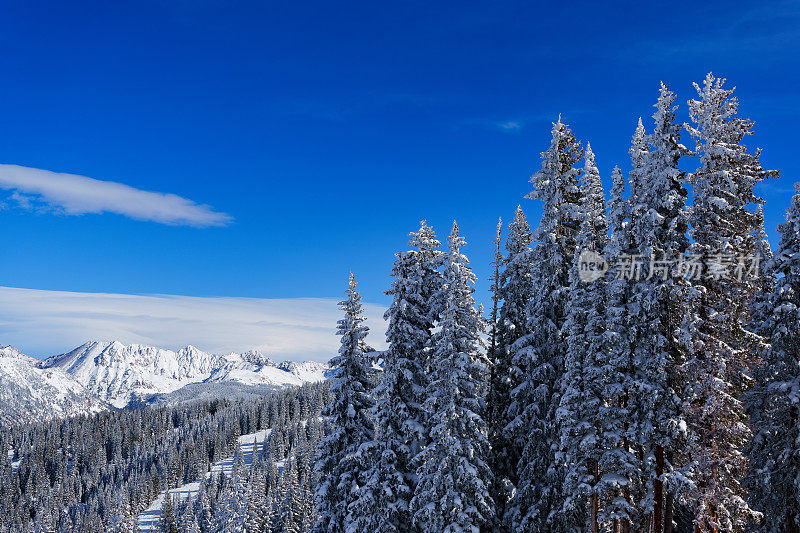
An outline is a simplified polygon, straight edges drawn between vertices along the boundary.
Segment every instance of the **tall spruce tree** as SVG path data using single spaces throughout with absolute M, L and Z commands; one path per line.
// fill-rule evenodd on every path
M 560 512 L 565 515 L 564 522 L 588 515 L 589 532 L 599 533 L 600 499 L 604 492 L 601 484 L 600 460 L 602 456 L 602 431 L 601 418 L 604 409 L 603 384 L 608 357 L 604 350 L 604 335 L 605 283 L 602 254 L 608 240 L 608 227 L 602 183 L 591 146 L 587 144 L 584 169 L 581 181 L 580 227 L 577 235 L 573 266 L 571 270 L 567 317 L 561 332 L 567 347 L 563 378 L 560 384 L 560 404 L 556 412 L 556 421 L 560 430 L 559 441 L 560 459 L 565 470 L 563 488 L 565 495 L 564 507 Z
M 606 495 L 599 516 L 600 522 L 616 524 L 622 533 L 640 530 L 642 521 L 638 503 L 643 499 L 641 464 L 636 452 L 636 435 L 631 414 L 636 409 L 637 395 L 634 379 L 634 360 L 631 329 L 632 283 L 622 270 L 625 259 L 635 253 L 631 220 L 631 199 L 635 198 L 632 192 L 629 198 L 625 198 L 625 178 L 618 166 L 612 171 L 612 185 L 608 207 L 611 234 L 604 255 L 609 264 L 608 282 L 605 288 L 605 332 L 603 336 L 603 349 L 609 358 L 602 370 L 604 408 L 600 417 L 603 454 L 600 459 L 601 481 Z M 635 135 L 631 153 L 635 169 L 637 163 L 638 149 Z M 637 134 L 644 131 L 640 120 Z M 635 180 L 630 179 L 632 190 Z
M 168 491 L 165 491 L 162 507 L 161 517 L 158 522 L 158 529 L 159 533 L 177 533 L 179 532 L 175 507 L 175 502 L 173 494 Z
M 366 354 L 371 350 L 366 343 L 368 328 L 364 323 L 363 308 L 354 275 L 350 273 L 349 287 L 345 294 L 347 298 L 338 305 L 345 315 L 338 323 L 337 334 L 341 336 L 341 345 L 338 355 L 329 362 L 335 373 L 330 386 L 333 401 L 324 409 L 324 415 L 331 418 L 332 430 L 319 444 L 315 471 L 320 477 L 316 494 L 319 517 L 314 528 L 316 532 L 339 533 L 349 530 L 348 507 L 355 501 L 358 487 L 364 483 L 365 474 L 369 467 L 368 459 L 363 452 L 362 445 L 374 442 L 374 427 L 368 411 L 375 405 L 372 394 L 373 384 L 369 375 L 370 364 Z
M 682 327 L 688 311 L 688 282 L 679 269 L 689 244 L 687 233 L 688 228 L 686 176 L 679 168 L 679 159 L 688 152 L 680 142 L 680 125 L 675 123 L 675 95 L 662 82 L 654 116 L 654 130 L 643 139 L 651 148 L 641 154 L 641 180 L 633 208 L 632 233 L 637 247 L 633 260 L 641 262 L 641 274 L 633 278 L 632 313 L 635 386 L 638 392 L 637 402 L 631 413 L 636 439 L 644 458 L 643 471 L 647 491 L 643 507 L 649 514 L 653 532 L 671 531 L 675 494 L 686 490 L 687 479 L 680 467 L 686 464 L 686 424 L 683 416 L 681 366 L 688 348 Z
M 697 304 L 692 317 L 692 347 L 687 367 L 691 374 L 690 400 L 688 417 L 695 436 L 691 451 L 695 469 L 696 490 L 693 496 L 695 524 L 700 531 L 741 531 L 746 523 L 757 516 L 745 501 L 745 490 L 740 481 L 748 468 L 743 449 L 751 435 L 745 419 L 741 396 L 750 384 L 749 371 L 759 352 L 760 338 L 748 330 L 750 311 L 757 285 L 755 278 L 746 272 L 736 272 L 735 266 L 739 259 L 754 255 L 756 247 L 753 233 L 758 223 L 758 215 L 748 209 L 761 202 L 752 189 L 770 174 L 763 169 L 759 160 L 760 152 L 750 153 L 742 142 L 746 136 L 752 134 L 753 121 L 737 117 L 738 103 L 731 89 L 724 88 L 724 79 L 708 74 L 702 87 L 695 84 L 699 98 L 688 102 L 695 127 L 686 126 L 696 141 L 700 166 L 692 176 L 694 198 L 692 220 L 694 241 L 690 251 L 701 260 L 702 276 L 695 284 Z
M 475 279 L 466 256 L 460 253 L 465 241 L 455 221 L 448 242 L 448 249 L 439 301 L 442 305 L 438 332 L 434 333 L 431 357 L 431 375 L 425 406 L 430 426 L 430 442 L 418 457 L 418 483 L 412 503 L 415 522 L 424 533 L 476 531 L 493 522 L 493 503 L 489 494 L 490 469 L 487 462 L 489 446 L 484 418 L 485 408 L 482 392 L 487 376 L 487 362 L 482 350 L 483 319 L 476 308 L 473 295 Z
M 443 280 L 441 268 L 446 259 L 446 254 L 440 250 L 441 243 L 437 238 L 432 227 L 422 220 L 418 231 L 410 234 L 410 239 L 409 243 L 414 252 L 417 263 L 421 301 L 425 303 L 420 309 L 426 313 L 428 336 L 426 345 L 424 349 L 423 368 L 426 375 L 431 374 L 430 357 L 432 352 L 431 339 L 431 333 L 444 305 L 441 300 Z M 425 442 L 420 442 L 420 447 L 424 446 Z
M 751 462 L 751 469 L 746 480 L 753 507 L 765 516 L 758 530 L 771 533 L 800 532 L 800 454 L 796 445 L 800 440 L 799 409 L 800 399 L 800 182 L 795 185 L 797 193 L 792 197 L 785 221 L 778 229 L 781 236 L 779 247 L 771 265 L 771 270 L 779 275 L 773 290 L 764 301 L 764 324 L 761 330 L 769 335 L 771 343 L 754 375 L 755 383 L 747 396 L 748 411 L 752 414 L 753 439 L 748 451 Z
M 508 426 L 517 448 L 523 450 L 517 469 L 519 478 L 516 493 L 506 512 L 508 522 L 514 531 L 570 531 L 577 525 L 562 522 L 564 495 L 562 488 L 563 471 L 556 459 L 558 433 L 555 413 L 560 401 L 559 389 L 564 369 L 566 346 L 561 331 L 567 316 L 567 301 L 569 289 L 569 276 L 576 248 L 576 236 L 580 223 L 580 192 L 578 184 L 579 170 L 572 167 L 583 157 L 583 152 L 571 129 L 559 119 L 553 126 L 551 147 L 542 154 L 542 167 L 531 179 L 534 189 L 527 197 L 544 202 L 542 217 L 534 236 L 536 243 L 531 254 L 534 266 L 533 283 L 536 290 L 527 313 L 529 333 L 514 344 L 514 374 L 521 376 L 521 383 L 513 390 L 511 410 L 515 420 Z
M 509 430 L 514 418 L 511 408 L 512 401 L 511 394 L 523 377 L 515 372 L 512 360 L 515 343 L 528 333 L 528 307 L 534 293 L 532 278 L 533 272 L 531 250 L 532 234 L 521 206 L 517 206 L 513 220 L 509 225 L 505 246 L 506 256 L 500 260 L 501 266 L 497 280 L 496 297 L 500 303 L 495 326 L 495 343 L 491 393 L 488 399 L 490 414 L 489 432 L 493 461 L 493 498 L 496 504 L 498 519 L 502 519 L 517 482 L 517 465 L 522 454 L 522 448 Z
M 629 206 L 631 225 L 639 216 L 639 210 L 641 206 L 639 199 L 640 194 L 645 192 L 643 189 L 647 180 L 645 165 L 645 159 L 650 150 L 646 140 L 647 134 L 641 117 L 639 117 L 631 143 L 629 150 L 632 167 L 629 176 L 630 193 L 628 202 Z
M 386 533 L 414 531 L 409 508 L 416 481 L 416 474 L 412 464 L 413 459 L 422 449 L 427 439 L 423 406 L 426 393 L 427 376 L 424 371 L 433 325 L 431 306 L 432 296 L 439 288 L 438 278 L 431 275 L 442 260 L 433 230 L 422 221 L 420 231 L 409 234 L 411 250 L 397 253 L 391 274 L 395 279 L 387 292 L 394 300 L 384 316 L 388 320 L 387 337 L 388 348 L 384 355 L 384 363 L 381 381 L 375 390 L 377 401 L 373 410 L 379 459 L 371 471 L 366 485 L 361 489 L 358 500 L 352 510 L 357 531 Z
M 768 340 L 769 332 L 764 330 L 762 326 L 766 324 L 768 318 L 771 313 L 769 299 L 776 287 L 777 279 L 772 265 L 773 255 L 765 228 L 763 203 L 759 203 L 756 211 L 757 221 L 753 236 L 755 244 L 755 254 L 754 259 L 757 263 L 759 274 L 756 281 L 757 290 L 751 312 L 751 330 Z M 762 347 L 762 351 L 767 349 L 766 341 Z
M 487 396 L 487 410 L 486 419 L 490 446 L 492 451 L 490 457 L 490 466 L 492 473 L 490 492 L 492 499 L 495 503 L 495 518 L 503 517 L 503 509 L 507 500 L 507 477 L 500 472 L 508 458 L 502 457 L 504 450 L 504 444 L 501 440 L 503 427 L 502 418 L 504 410 L 503 405 L 508 397 L 503 392 L 508 374 L 508 368 L 499 343 L 499 315 L 501 303 L 500 282 L 503 264 L 503 255 L 501 250 L 502 238 L 502 219 L 499 219 L 496 227 L 492 265 L 493 269 L 490 288 L 492 304 L 488 326 L 489 330 L 489 338 L 487 352 L 487 358 L 490 366 L 489 385 Z
M 744 406 L 753 435 L 746 449 L 751 466 L 745 479 L 745 485 L 748 490 L 748 500 L 754 509 L 766 516 L 784 517 L 768 522 L 764 517 L 757 530 L 764 531 L 789 531 L 800 532 L 800 528 L 792 529 L 791 508 L 783 502 L 777 503 L 774 494 L 781 492 L 772 485 L 772 468 L 774 464 L 771 456 L 778 450 L 774 437 L 773 414 L 771 408 L 773 392 L 772 384 L 776 379 L 770 359 L 771 320 L 773 313 L 773 297 L 777 290 L 777 277 L 774 269 L 775 263 L 764 225 L 763 203 L 758 205 L 756 213 L 758 221 L 754 236 L 759 273 L 757 281 L 757 290 L 751 310 L 751 320 L 750 329 L 764 339 L 760 347 L 761 357 L 752 372 L 753 386 L 744 396 Z M 792 215 L 787 212 L 787 222 Z

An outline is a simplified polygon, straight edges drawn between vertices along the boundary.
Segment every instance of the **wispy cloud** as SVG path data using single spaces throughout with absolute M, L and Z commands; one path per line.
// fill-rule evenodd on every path
M 209 205 L 203 205 L 177 195 L 142 190 L 117 182 L 99 180 L 74 174 L 60 173 L 15 165 L 0 164 L 0 188 L 13 191 L 9 199 L 24 209 L 51 211 L 69 215 L 114 213 L 138 220 L 150 221 L 170 225 L 181 225 L 199 227 L 224 226 L 233 221 L 230 215 L 215 211 Z
M 258 349 L 276 359 L 326 361 L 337 353 L 340 338 L 335 335 L 336 322 L 340 317 L 336 299 L 308 298 L 286 299 L 267 299 L 224 297 L 197 297 L 166 295 L 135 295 L 69 292 L 0 287 L 0 345 L 13 345 L 25 353 L 41 357 L 63 353 L 91 339 L 120 341 L 174 349 L 190 344 L 209 352 L 220 353 Z M 384 347 L 385 322 L 382 318 L 384 310 L 381 306 L 366 304 L 365 308 L 371 333 L 368 338 L 371 345 L 379 349 Z
M 502 130 L 511 132 L 520 130 L 523 126 L 523 123 L 521 121 L 513 120 L 508 121 L 496 123 L 496 126 Z
M 503 115 L 465 118 L 452 126 L 457 129 L 464 127 L 485 129 L 496 133 L 515 134 L 532 129 L 540 131 L 542 127 L 549 129 L 552 124 L 558 120 L 559 116 L 567 123 L 579 116 L 588 116 L 598 113 L 596 108 L 568 105 L 561 108 L 552 104 L 546 104 L 549 109 L 527 110 L 520 110 Z

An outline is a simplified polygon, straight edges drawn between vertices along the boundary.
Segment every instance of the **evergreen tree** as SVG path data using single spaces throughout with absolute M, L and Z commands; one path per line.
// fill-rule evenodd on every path
M 330 386 L 333 400 L 324 411 L 324 415 L 331 418 L 332 430 L 319 445 L 315 470 L 320 477 L 317 493 L 319 518 L 314 530 L 320 532 L 339 533 L 347 530 L 348 507 L 355 499 L 358 486 L 364 483 L 365 472 L 369 466 L 360 452 L 361 445 L 374 441 L 374 427 L 368 413 L 375 403 L 372 394 L 373 384 L 369 376 L 369 361 L 366 355 L 370 350 L 365 341 L 369 328 L 363 324 L 365 320 L 355 277 L 351 272 L 348 289 L 345 293 L 347 299 L 339 303 L 345 317 L 338 322 L 337 334 L 341 336 L 341 345 L 338 356 L 329 362 L 335 373 Z
M 419 480 L 412 502 L 415 522 L 423 532 L 452 533 L 477 530 L 493 521 L 493 505 L 487 489 L 491 474 L 487 461 L 489 450 L 486 425 L 483 418 L 485 409 L 482 393 L 487 371 L 485 355 L 481 352 L 483 324 L 473 297 L 475 277 L 461 249 L 465 242 L 455 221 L 448 242 L 448 251 L 439 301 L 442 305 L 438 332 L 434 334 L 431 361 L 432 373 L 425 404 L 430 430 L 430 442 L 417 458 Z
M 769 337 L 769 332 L 763 329 L 771 312 L 769 301 L 769 297 L 775 290 L 777 281 L 772 262 L 773 257 L 765 227 L 764 218 L 763 203 L 759 203 L 756 212 L 757 221 L 753 236 L 755 244 L 755 252 L 754 261 L 757 261 L 758 271 L 758 276 L 756 280 L 756 287 L 757 291 L 751 311 L 752 317 L 751 329 L 756 333 L 762 336 Z M 767 348 L 766 343 L 763 344 L 762 351 Z
M 642 121 L 642 117 L 639 117 L 629 150 L 632 167 L 629 176 L 630 194 L 628 202 L 629 204 L 629 213 L 631 224 L 640 218 L 640 214 L 639 210 L 642 206 L 640 199 L 640 195 L 647 193 L 644 189 L 647 181 L 646 164 L 645 160 L 649 152 L 649 148 L 646 140 L 647 134 Z
M 209 496 L 204 484 L 201 484 L 199 499 L 200 503 L 200 515 L 198 519 L 199 528 L 202 533 L 212 533 L 213 519 L 211 513 L 212 506 L 210 501 Z
M 260 533 L 264 531 L 267 523 L 267 516 L 268 508 L 266 502 L 265 478 L 261 471 L 253 469 L 251 475 L 247 508 L 247 512 L 244 529 L 246 533 Z
M 608 229 L 602 184 L 591 147 L 587 144 L 584 169 L 581 181 L 580 229 L 577 236 L 573 267 L 570 272 L 570 282 L 567 315 L 562 332 L 567 348 L 563 380 L 560 384 L 560 404 L 556 412 L 556 419 L 560 432 L 560 460 L 564 462 L 565 474 L 563 489 L 565 494 L 564 508 L 555 511 L 566 515 L 562 522 L 572 521 L 572 515 L 582 516 L 587 514 L 586 503 L 590 503 L 588 510 L 590 531 L 597 533 L 599 529 L 600 469 L 602 431 L 601 420 L 603 408 L 603 370 L 607 361 L 603 343 L 605 299 L 601 252 L 606 248 Z
M 763 363 L 754 374 L 755 383 L 747 396 L 748 412 L 752 414 L 753 439 L 748 451 L 752 466 L 747 479 L 751 502 L 755 509 L 763 513 L 764 518 L 758 531 L 777 533 L 800 531 L 800 455 L 796 444 L 800 441 L 799 411 L 800 395 L 800 182 L 787 212 L 786 221 L 778 227 L 781 239 L 770 269 L 779 276 L 772 292 L 764 301 L 765 311 L 763 315 L 766 321 L 761 331 L 770 335 L 771 344 L 765 354 Z
M 514 420 L 512 409 L 512 392 L 524 377 L 515 371 L 512 359 L 516 342 L 528 333 L 528 306 L 534 294 L 531 248 L 532 235 L 522 208 L 518 205 L 513 219 L 508 228 L 509 233 L 505 243 L 506 257 L 499 261 L 502 268 L 497 281 L 496 297 L 500 302 L 495 328 L 496 345 L 492 371 L 492 387 L 488 398 L 489 420 L 489 437 L 492 448 L 494 485 L 493 496 L 497 506 L 498 518 L 503 518 L 506 506 L 512 495 L 517 482 L 517 465 L 522 454 L 522 448 L 508 427 Z
M 535 189 L 527 197 L 544 201 L 542 217 L 534 236 L 536 243 L 531 257 L 534 265 L 533 286 L 537 289 L 527 311 L 529 333 L 514 344 L 514 374 L 521 376 L 521 382 L 512 393 L 511 411 L 515 418 L 508 428 L 515 440 L 514 447 L 524 450 L 517 468 L 519 479 L 516 493 L 507 511 L 507 519 L 514 531 L 570 531 L 576 524 L 560 522 L 564 495 L 561 487 L 563 472 L 555 457 L 558 434 L 554 413 L 559 404 L 559 388 L 563 374 L 566 346 L 561 335 L 561 330 L 566 319 L 566 304 L 569 286 L 569 275 L 576 248 L 576 235 L 580 222 L 580 193 L 578 185 L 579 170 L 572 167 L 582 158 L 582 151 L 572 132 L 560 119 L 553 126 L 551 147 L 542 154 L 542 167 L 531 179 Z
M 755 251 L 754 232 L 758 223 L 758 216 L 747 208 L 762 201 L 753 193 L 753 187 L 770 174 L 764 171 L 759 160 L 760 153 L 750 154 L 741 141 L 752 132 L 753 122 L 737 116 L 738 103 L 731 90 L 723 87 L 725 80 L 708 74 L 702 88 L 695 84 L 700 99 L 689 101 L 692 118 L 697 127 L 686 126 L 697 142 L 700 167 L 692 176 L 694 199 L 692 218 L 694 241 L 691 251 L 701 261 L 702 277 L 695 283 L 696 303 L 691 325 L 692 347 L 687 367 L 690 373 L 689 423 L 696 437 L 690 450 L 695 467 L 696 490 L 692 498 L 696 527 L 701 530 L 739 531 L 757 515 L 745 502 L 745 491 L 740 482 L 748 467 L 743 449 L 750 435 L 740 397 L 749 385 L 748 373 L 759 351 L 760 338 L 746 329 L 750 322 L 750 306 L 754 299 L 756 284 L 753 277 L 732 267 L 743 257 L 752 256 Z
M 603 349 L 608 359 L 600 378 L 603 385 L 604 406 L 600 417 L 602 454 L 600 458 L 601 483 L 605 497 L 599 516 L 601 523 L 619 524 L 619 530 L 625 533 L 640 530 L 641 520 L 638 504 L 642 499 L 641 463 L 632 444 L 637 441 L 631 413 L 635 411 L 637 393 L 634 381 L 634 364 L 631 329 L 632 283 L 622 270 L 625 258 L 635 253 L 631 221 L 631 201 L 635 196 L 625 199 L 625 178 L 618 166 L 612 171 L 612 185 L 608 207 L 609 219 L 612 231 L 604 255 L 611 267 L 607 275 L 608 282 L 605 288 L 605 332 L 603 336 Z M 639 157 L 636 137 L 643 131 L 640 119 L 631 153 L 632 157 Z M 634 169 L 638 161 L 634 158 Z M 634 182 L 631 178 L 631 189 Z
M 492 306 L 488 323 L 489 333 L 489 341 L 487 349 L 487 357 L 490 368 L 486 418 L 490 446 L 492 451 L 490 457 L 490 466 L 492 473 L 492 478 L 490 486 L 490 494 L 495 504 L 495 518 L 502 518 L 504 508 L 508 498 L 508 476 L 500 473 L 506 460 L 502 433 L 504 426 L 502 419 L 504 410 L 501 404 L 508 398 L 503 393 L 502 389 L 507 386 L 508 374 L 508 365 L 504 364 L 506 359 L 501 353 L 501 348 L 499 344 L 499 310 L 501 303 L 500 286 L 503 258 L 501 249 L 502 237 L 502 219 L 498 219 L 494 242 L 494 254 L 492 262 L 493 272 L 491 279 L 490 291 L 492 295 Z
M 674 494 L 686 490 L 687 478 L 678 467 L 686 462 L 686 423 L 683 415 L 681 367 L 688 347 L 682 324 L 688 313 L 688 282 L 679 269 L 688 246 L 685 174 L 678 166 L 680 157 L 688 152 L 680 142 L 680 125 L 675 123 L 675 96 L 663 82 L 655 108 L 653 132 L 644 138 L 651 149 L 641 153 L 641 180 L 633 208 L 632 230 L 637 252 L 631 259 L 640 263 L 640 275 L 633 276 L 632 313 L 632 338 L 635 387 L 640 393 L 630 412 L 637 442 L 644 457 L 643 472 L 647 492 L 642 506 L 649 514 L 653 530 L 659 532 L 672 529 Z
M 352 512 L 357 531 L 400 532 L 412 530 L 409 506 L 416 481 L 412 460 L 422 449 L 427 439 L 423 406 L 427 376 L 425 372 L 433 322 L 431 302 L 440 284 L 433 274 L 441 259 L 441 253 L 437 249 L 439 244 L 432 229 L 422 221 L 419 231 L 410 233 L 410 251 L 398 252 L 391 273 L 395 280 L 387 292 L 394 300 L 384 316 L 388 320 L 387 337 L 388 348 L 385 353 L 382 378 L 375 390 L 376 400 L 374 415 L 378 461 L 371 471 Z
M 124 492 L 120 499 L 118 510 L 118 514 L 114 519 L 110 528 L 114 533 L 135 533 L 137 524 L 137 517 L 130 505 L 130 500 Z
M 447 255 L 440 250 L 440 243 L 431 227 L 423 220 L 418 231 L 410 234 L 410 244 L 416 259 L 419 279 L 418 284 L 420 295 L 419 307 L 421 316 L 425 316 L 426 320 L 425 328 L 428 333 L 424 350 L 425 360 L 423 367 L 426 376 L 431 373 L 430 358 L 432 350 L 431 341 L 432 331 L 444 305 L 441 299 L 443 280 L 441 269 Z M 422 442 L 419 446 L 420 450 L 426 443 Z
M 172 494 L 167 491 L 164 496 L 161 512 L 161 517 L 159 521 L 159 533 L 177 533 L 179 532 L 174 502 Z

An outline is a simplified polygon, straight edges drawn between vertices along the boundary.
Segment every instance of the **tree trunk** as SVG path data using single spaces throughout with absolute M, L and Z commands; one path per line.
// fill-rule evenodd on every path
M 664 533 L 672 533 L 673 531 L 674 500 L 674 495 L 669 491 L 666 496 L 665 504 L 664 517 Z
M 622 524 L 622 533 L 631 533 L 631 527 L 632 525 L 630 521 L 624 520 Z M 625 499 L 628 503 L 632 501 L 630 486 L 629 485 L 625 487 L 624 492 Z M 625 449 L 629 449 L 628 439 L 624 437 L 623 441 Z M 627 405 L 627 392 L 623 398 L 624 405 Z
M 662 445 L 657 445 L 655 450 L 656 460 L 656 465 L 655 478 L 653 481 L 653 495 L 654 499 L 653 516 L 653 533 L 663 533 L 662 521 L 663 507 L 663 482 L 662 478 L 664 471 L 664 453 Z
M 786 533 L 800 533 L 800 528 L 797 527 L 795 520 L 796 514 L 796 510 L 793 505 L 791 496 L 787 495 L 786 499 L 785 524 L 785 529 Z
M 599 533 L 599 524 L 598 520 L 599 506 L 599 501 L 597 491 L 593 490 L 590 500 L 590 529 L 591 533 Z M 597 485 L 599 476 L 599 467 L 598 462 L 588 458 L 587 463 L 588 470 L 591 472 L 593 479 L 592 484 L 594 489 Z

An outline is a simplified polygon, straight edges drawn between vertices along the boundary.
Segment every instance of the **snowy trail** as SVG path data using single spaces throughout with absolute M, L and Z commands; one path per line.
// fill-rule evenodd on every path
M 138 532 L 143 533 L 155 533 L 161 516 L 161 508 L 166 494 L 162 492 L 154 502 L 138 516 Z M 247 465 L 252 464 L 257 445 L 261 445 L 269 436 L 271 429 L 240 436 L 238 439 L 242 452 L 243 463 Z M 194 497 L 199 491 L 200 479 L 182 486 L 169 490 L 169 494 L 178 496 L 181 501 L 189 497 Z M 212 474 L 217 475 L 220 471 L 230 476 L 233 465 L 233 455 L 232 455 L 212 465 L 210 472 L 205 475 L 206 479 Z

